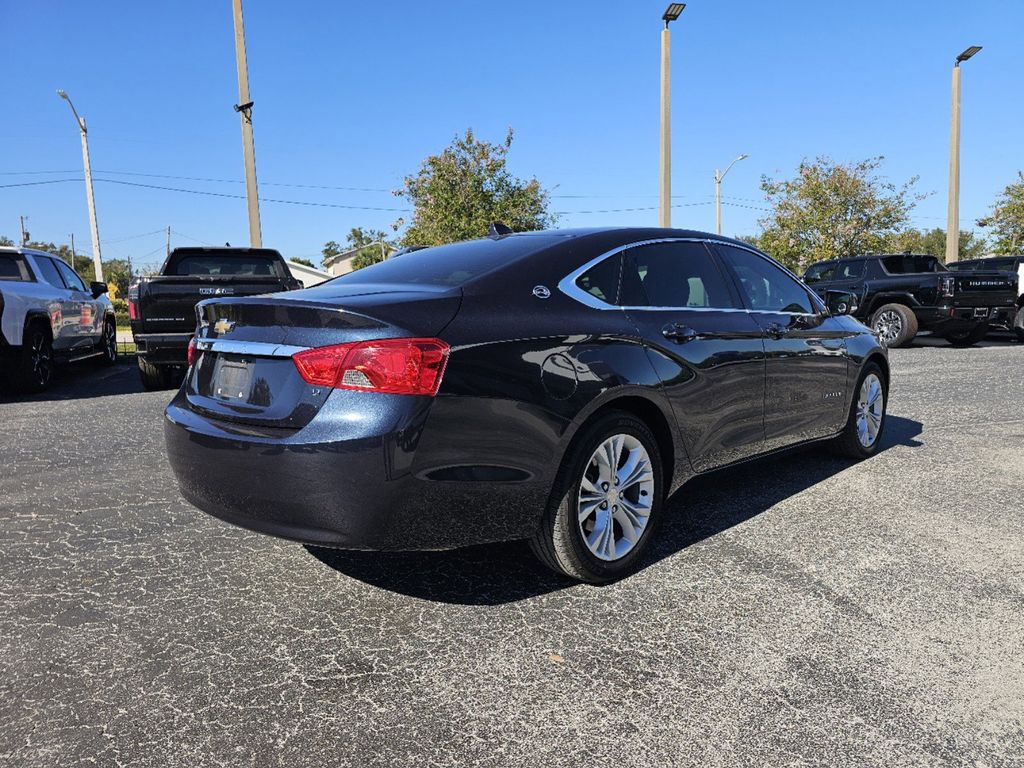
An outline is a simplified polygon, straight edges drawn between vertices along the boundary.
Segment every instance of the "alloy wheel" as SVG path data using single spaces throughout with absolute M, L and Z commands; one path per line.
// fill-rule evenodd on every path
M 583 541 L 592 554 L 600 560 L 615 561 L 625 556 L 635 547 L 647 528 L 654 496 L 654 470 L 649 454 L 639 439 L 630 434 L 616 434 L 603 441 L 592 454 L 582 477 L 578 493 L 578 525 Z
M 31 356 L 32 374 L 36 383 L 41 387 L 46 387 L 52 375 L 52 355 L 45 334 L 37 332 L 32 336 L 31 349 Z
M 895 342 L 903 330 L 903 321 L 899 314 L 893 310 L 887 310 L 879 314 L 875 321 L 873 330 L 876 332 L 884 346 L 888 347 Z
M 104 331 L 104 353 L 107 359 L 112 362 L 116 360 L 117 356 L 117 342 L 116 329 L 115 325 L 111 323 L 106 323 Z
M 872 372 L 864 380 L 861 385 L 857 401 L 856 420 L 858 440 L 864 448 L 871 448 L 877 439 L 884 414 L 884 394 L 880 378 Z

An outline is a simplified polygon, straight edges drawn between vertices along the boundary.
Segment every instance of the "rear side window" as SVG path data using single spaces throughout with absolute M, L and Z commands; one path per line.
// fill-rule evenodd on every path
M 835 270 L 836 264 L 832 263 L 815 264 L 808 268 L 804 276 L 805 283 L 813 283 L 827 281 L 831 279 Z
M 15 281 L 31 281 L 31 276 L 23 259 L 18 254 L 0 253 L 0 280 Z
M 620 255 L 615 255 L 603 260 L 579 277 L 576 282 L 578 287 L 604 303 L 615 304 L 617 300 L 619 280 L 619 269 L 621 262 Z
M 906 274 L 932 272 L 944 271 L 935 257 L 931 256 L 899 255 L 883 257 L 881 261 L 884 268 L 889 274 Z
M 205 255 L 185 256 L 178 261 L 175 273 L 179 276 L 231 276 L 276 277 L 280 276 L 276 260 L 257 256 L 211 255 Z
M 735 308 L 726 280 L 707 248 L 700 242 L 666 242 L 640 246 L 625 251 L 619 302 L 622 306 L 681 308 Z
M 66 287 L 53 260 L 47 257 L 35 256 L 35 262 L 44 281 L 56 288 L 65 289 Z

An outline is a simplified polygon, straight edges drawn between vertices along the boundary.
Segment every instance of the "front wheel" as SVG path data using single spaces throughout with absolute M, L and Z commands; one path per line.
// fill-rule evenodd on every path
M 899 304 L 886 304 L 879 308 L 874 314 L 871 321 L 871 327 L 884 347 L 900 347 L 908 345 L 918 333 L 918 324 L 916 316 L 909 307 Z
M 623 576 L 631 570 L 649 541 L 661 510 L 664 487 L 663 461 L 654 435 L 642 421 L 627 413 L 615 412 L 604 416 L 587 426 L 568 452 L 559 471 L 550 502 L 539 529 L 531 541 L 531 547 L 540 560 L 555 571 L 583 581 L 601 583 Z
M 102 336 L 99 343 L 99 348 L 102 353 L 100 360 L 106 365 L 112 365 L 116 363 L 118 357 L 116 323 L 109 320 L 105 322 Z
M 962 348 L 973 346 L 985 338 L 989 331 L 988 323 L 977 326 L 971 330 L 960 333 L 947 335 L 946 337 L 950 344 L 955 347 Z
M 885 425 L 887 400 L 887 389 L 884 376 L 879 366 L 874 363 L 868 363 L 864 368 L 858 381 L 848 419 L 843 431 L 832 443 L 837 452 L 855 459 L 865 459 L 877 453 Z

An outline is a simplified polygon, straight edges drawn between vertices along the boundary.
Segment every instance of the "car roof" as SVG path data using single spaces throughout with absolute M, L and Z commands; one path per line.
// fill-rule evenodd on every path
M 59 258 L 59 257 L 51 253 L 37 249 L 20 246 L 0 246 L 0 253 L 26 254 L 36 256 L 46 256 L 54 258 Z

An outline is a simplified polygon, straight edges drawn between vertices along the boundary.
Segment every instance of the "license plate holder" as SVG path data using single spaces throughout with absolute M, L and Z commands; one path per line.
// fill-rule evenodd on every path
M 974 317 L 979 318 L 985 318 L 989 316 L 990 309 L 987 307 L 974 307 Z
M 243 401 L 248 399 L 251 388 L 252 368 L 247 361 L 236 361 L 219 358 L 214 374 L 213 391 L 214 397 L 222 400 L 235 401 Z

